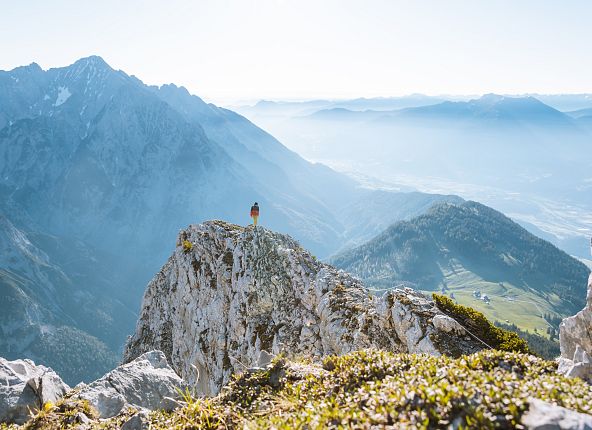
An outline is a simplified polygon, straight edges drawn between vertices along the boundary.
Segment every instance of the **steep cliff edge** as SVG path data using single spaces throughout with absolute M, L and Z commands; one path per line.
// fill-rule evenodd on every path
M 559 360 L 559 372 L 569 376 L 582 378 L 592 384 L 592 274 L 590 274 L 588 281 L 587 303 L 585 307 L 575 315 L 564 319 L 560 325 L 560 336 L 561 356 Z
M 468 335 L 460 325 L 440 312 L 428 298 L 411 290 L 394 290 L 380 297 L 372 296 L 357 279 L 317 260 L 290 237 L 261 228 L 243 227 L 219 221 L 212 221 L 192 226 L 180 232 L 175 252 L 147 287 L 136 331 L 126 347 L 123 361 L 129 361 L 149 350 L 158 349 L 163 351 L 177 373 L 204 394 L 216 394 L 235 372 L 266 363 L 268 354 L 284 353 L 290 356 L 321 357 L 330 354 L 340 354 L 371 347 L 397 352 L 458 355 L 478 351 L 483 345 Z

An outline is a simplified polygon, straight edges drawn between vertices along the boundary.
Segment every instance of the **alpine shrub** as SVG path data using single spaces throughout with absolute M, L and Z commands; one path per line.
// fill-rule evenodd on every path
M 445 296 L 434 293 L 432 296 L 438 308 L 446 314 L 455 319 L 477 337 L 493 348 L 498 350 L 512 352 L 518 352 L 530 354 L 531 352 L 526 341 L 518 336 L 518 334 L 495 326 L 481 313 L 469 307 L 455 304 L 451 299 Z

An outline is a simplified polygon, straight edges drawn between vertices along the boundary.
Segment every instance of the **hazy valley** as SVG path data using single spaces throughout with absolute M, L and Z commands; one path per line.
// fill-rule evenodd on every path
M 570 254 L 586 259 L 589 255 L 588 239 L 592 232 L 591 206 L 592 198 L 590 142 L 592 138 L 589 107 L 592 102 L 589 95 L 563 95 L 499 96 L 491 94 L 481 97 L 474 96 L 458 97 L 451 96 L 431 97 L 416 95 L 407 97 L 303 102 L 260 102 L 252 106 L 241 106 L 236 109 L 276 136 L 289 147 L 307 159 L 324 163 L 355 178 L 361 178 L 369 186 L 378 188 L 455 194 L 467 199 L 479 201 L 507 214 L 535 234 L 551 241 Z

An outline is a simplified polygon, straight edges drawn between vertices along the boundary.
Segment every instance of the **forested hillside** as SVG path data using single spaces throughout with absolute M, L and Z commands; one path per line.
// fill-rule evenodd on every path
M 512 314 L 521 307 L 525 317 L 530 313 L 542 320 L 543 311 L 553 314 L 570 315 L 583 307 L 585 299 L 585 285 L 589 270 L 585 265 L 549 243 L 536 237 L 501 213 L 473 201 L 457 204 L 437 204 L 426 213 L 408 221 L 398 222 L 364 245 L 338 255 L 332 261 L 335 265 L 357 275 L 376 288 L 388 288 L 405 281 L 422 290 L 440 290 L 450 293 L 461 302 L 475 307 L 497 320 L 510 320 L 525 328 L 538 328 L 533 321 L 521 321 L 521 316 Z M 546 322 L 538 321 L 539 329 L 544 328 Z M 487 295 L 489 300 L 482 300 L 482 295 Z

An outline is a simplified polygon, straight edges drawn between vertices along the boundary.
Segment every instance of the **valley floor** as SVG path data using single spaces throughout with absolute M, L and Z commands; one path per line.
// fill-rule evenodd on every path
M 542 317 L 546 313 L 554 314 L 554 307 L 560 307 L 560 300 L 558 296 L 554 295 L 544 298 L 534 290 L 525 289 L 507 282 L 500 283 L 487 281 L 458 264 L 451 267 L 440 267 L 445 277 L 446 295 L 453 294 L 455 299 L 459 304 L 471 307 L 481 312 L 492 321 L 498 321 L 502 323 L 513 323 L 523 330 L 537 333 L 543 336 L 547 336 L 546 331 L 551 325 Z M 474 291 L 478 291 L 481 297 L 488 296 L 490 300 L 486 303 L 483 299 L 474 297 Z M 432 292 L 422 291 L 428 295 Z

